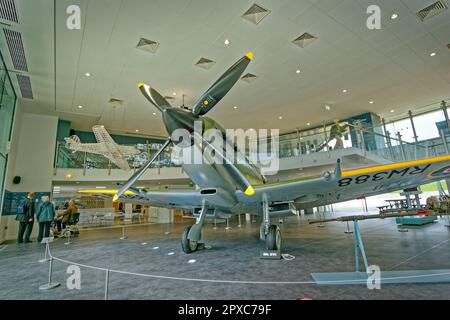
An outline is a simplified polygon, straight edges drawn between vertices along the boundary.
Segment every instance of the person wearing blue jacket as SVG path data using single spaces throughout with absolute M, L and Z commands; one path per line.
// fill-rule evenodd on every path
M 40 205 L 36 214 L 36 219 L 39 224 L 38 242 L 42 242 L 43 237 L 49 237 L 50 233 L 50 229 L 51 223 L 54 219 L 55 215 L 55 210 L 53 204 L 49 200 L 49 196 L 42 196 L 42 202 Z

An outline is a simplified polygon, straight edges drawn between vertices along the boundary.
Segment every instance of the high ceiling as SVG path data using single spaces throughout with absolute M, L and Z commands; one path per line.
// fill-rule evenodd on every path
M 241 18 L 254 1 L 231 0 L 56 0 L 56 64 L 54 60 L 54 25 L 52 0 L 15 0 L 20 24 L 11 23 L 10 29 L 21 31 L 35 99 L 23 99 L 25 109 L 55 114 L 72 121 L 76 129 L 89 130 L 93 124 L 102 124 L 111 131 L 127 132 L 165 136 L 160 114 L 141 95 L 136 84 L 144 81 L 166 95 L 177 94 L 172 104 L 181 106 L 181 95 L 185 95 L 185 104 L 189 106 L 230 66 L 248 51 L 254 51 L 254 59 L 246 71 L 259 76 L 252 84 L 240 80 L 218 106 L 209 114 L 226 128 L 278 128 L 284 131 L 316 124 L 369 111 L 388 116 L 396 116 L 408 110 L 449 98 L 450 72 L 450 9 L 423 22 L 415 14 L 436 0 L 257 0 L 257 4 L 271 11 L 257 26 Z M 77 3 L 81 7 L 82 30 L 66 29 L 66 7 Z M 371 3 L 381 6 L 382 30 L 369 30 L 366 25 L 367 8 Z M 161 43 L 155 54 L 135 48 L 141 37 Z M 306 32 L 319 38 L 303 49 L 291 41 Z M 211 69 L 206 70 L 193 65 L 202 57 L 216 61 Z M 1 45 L 9 67 L 13 69 L 3 37 Z M 123 100 L 123 104 L 114 106 L 108 102 L 111 98 Z M 54 65 L 56 65 L 56 106 L 54 92 Z M 391 20 L 392 13 L 398 13 L 398 19 Z M 332 106 L 329 112 L 324 107 L 325 103 Z M 229 46 L 223 43 L 229 38 Z

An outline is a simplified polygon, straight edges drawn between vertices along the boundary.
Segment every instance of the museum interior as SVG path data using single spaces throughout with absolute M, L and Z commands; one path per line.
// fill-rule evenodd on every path
M 0 258 L 1 300 L 148 299 L 342 300 L 450 299 L 450 175 L 450 0 L 176 0 L 0 0 Z M 205 153 L 203 161 L 190 163 L 197 151 Z M 176 143 L 187 132 L 188 148 Z M 208 140 L 207 131 L 214 130 L 215 140 Z M 239 155 L 228 158 L 228 146 Z

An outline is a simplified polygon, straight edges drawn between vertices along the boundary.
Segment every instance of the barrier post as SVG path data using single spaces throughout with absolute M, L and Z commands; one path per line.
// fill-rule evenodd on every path
M 105 293 L 104 300 L 108 300 L 109 283 L 109 269 L 106 269 L 105 284 Z
M 40 286 L 39 289 L 40 290 L 49 290 L 60 286 L 60 283 L 54 282 L 52 282 L 52 275 L 53 261 L 53 257 L 50 256 L 49 265 L 49 270 L 48 283 Z

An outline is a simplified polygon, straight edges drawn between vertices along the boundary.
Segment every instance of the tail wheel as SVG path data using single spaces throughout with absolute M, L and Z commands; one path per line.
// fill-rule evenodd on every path
M 183 232 L 181 240 L 181 246 L 184 253 L 189 254 L 193 252 L 197 251 L 198 247 L 198 242 L 196 241 L 192 241 L 188 239 L 189 232 L 192 226 L 190 225 L 191 226 L 187 226 Z
M 282 241 L 280 228 L 276 225 L 270 225 L 269 228 L 268 233 L 266 236 L 266 246 L 268 250 L 281 250 Z

